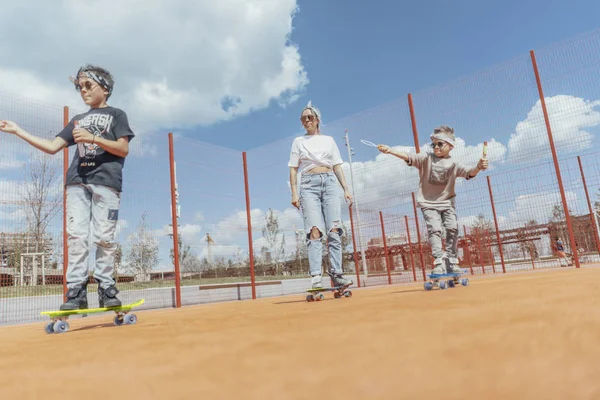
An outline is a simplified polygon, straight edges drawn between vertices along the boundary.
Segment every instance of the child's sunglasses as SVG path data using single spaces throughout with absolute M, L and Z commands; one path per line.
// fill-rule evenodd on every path
M 439 147 L 440 149 L 444 147 L 446 143 L 442 141 L 438 141 L 440 142 L 433 142 L 429 145 L 433 148 Z

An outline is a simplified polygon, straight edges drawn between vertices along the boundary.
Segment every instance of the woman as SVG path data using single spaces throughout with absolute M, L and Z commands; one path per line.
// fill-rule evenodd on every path
M 305 231 L 307 236 L 307 243 L 311 282 L 313 288 L 322 288 L 322 242 L 323 232 L 327 232 L 327 239 L 330 267 L 329 273 L 335 287 L 344 286 L 350 286 L 353 282 L 343 277 L 341 236 L 343 235 L 341 220 L 341 205 L 338 182 L 344 190 L 344 197 L 351 205 L 352 199 L 345 181 L 342 166 L 343 161 L 336 143 L 331 136 L 321 135 L 320 130 L 321 112 L 309 102 L 303 110 L 300 119 L 306 131 L 305 135 L 295 139 L 292 145 L 288 166 L 290 167 L 290 182 L 292 194 L 292 205 L 301 210 L 303 215 Z M 297 188 L 297 178 L 299 172 L 301 179 L 299 195 Z

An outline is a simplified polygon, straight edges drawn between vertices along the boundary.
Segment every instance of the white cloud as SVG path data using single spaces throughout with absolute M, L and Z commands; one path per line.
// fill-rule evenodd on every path
M 17 169 L 23 168 L 25 166 L 25 162 L 17 160 L 12 155 L 8 154 L 6 158 L 0 159 L 0 170 Z
M 195 221 L 200 222 L 204 221 L 205 218 L 202 212 L 201 211 L 197 211 L 194 217 L 194 219 Z
M 298 11 L 296 0 L 203 0 L 192 2 L 185 0 L 162 1 L 156 0 L 122 2 L 117 0 L 89 1 L 63 0 L 58 2 L 37 2 L 33 8 L 16 3 L 3 4 L 3 22 L 0 26 L 0 36 L 13 39 L 0 41 L 0 51 L 3 55 L 0 71 L 1 91 L 40 101 L 71 104 L 84 108 L 67 77 L 74 74 L 79 66 L 88 62 L 104 66 L 115 74 L 115 91 L 111 103 L 126 110 L 132 124 L 144 130 L 166 127 L 185 127 L 225 120 L 267 107 L 273 100 L 284 106 L 295 100 L 309 82 L 298 49 L 291 40 L 293 16 Z M 35 29 L 21 21 L 31 21 L 32 12 L 37 15 Z M 64 48 L 73 50 L 65 53 Z
M 199 235 L 203 228 L 199 225 L 193 224 L 185 224 L 179 228 L 178 232 L 181 237 L 184 244 L 189 245 L 198 245 L 204 242 L 205 244 L 205 237 Z
M 593 137 L 585 128 L 600 126 L 600 101 L 591 101 L 568 95 L 559 95 L 545 99 L 555 145 L 558 151 L 573 152 L 585 149 L 591 146 Z M 526 119 L 518 123 L 508 142 L 509 153 L 508 162 L 514 163 L 525 162 L 535 162 L 550 157 L 549 142 L 540 101 L 538 100 L 534 106 L 529 112 Z

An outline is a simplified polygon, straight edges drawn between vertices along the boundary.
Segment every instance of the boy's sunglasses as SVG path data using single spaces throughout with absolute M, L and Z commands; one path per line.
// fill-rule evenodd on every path
M 434 148 L 439 147 L 440 149 L 444 147 L 446 143 L 442 141 L 440 141 L 436 143 L 435 142 L 430 144 L 432 148 Z
M 83 85 L 84 88 L 88 91 L 92 90 L 96 85 L 95 85 L 91 82 L 88 79 Z M 82 87 L 83 86 L 76 82 L 75 87 L 77 91 L 81 91 Z

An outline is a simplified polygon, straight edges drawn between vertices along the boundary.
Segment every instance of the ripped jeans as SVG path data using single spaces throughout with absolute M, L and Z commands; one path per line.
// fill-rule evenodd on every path
M 303 218 L 307 242 L 310 276 L 322 275 L 322 253 L 323 249 L 322 242 L 323 232 L 327 232 L 327 240 L 330 266 L 332 274 L 342 274 L 342 248 L 341 237 L 343 233 L 341 226 L 341 203 L 340 188 L 337 178 L 333 172 L 328 173 L 302 174 L 299 197 Z M 312 240 L 310 236 L 313 226 L 320 231 L 320 238 Z
M 71 288 L 86 283 L 88 279 L 88 259 L 90 247 L 89 238 L 91 228 L 93 232 L 93 243 L 96 247 L 94 277 L 101 287 L 105 289 L 115 284 L 113 277 L 115 255 L 117 248 L 117 244 L 114 239 L 118 220 L 118 214 L 120 203 L 120 193 L 113 188 L 101 185 L 87 184 L 76 184 L 67 186 L 67 232 L 68 254 L 67 287 Z

